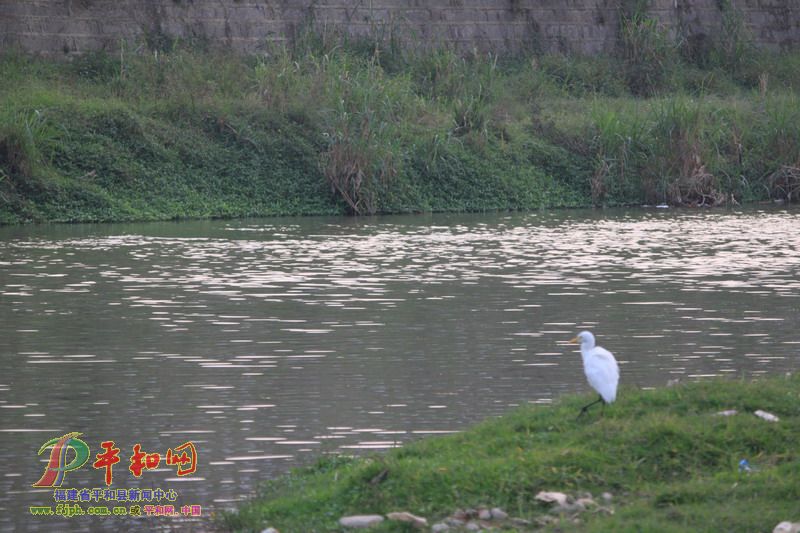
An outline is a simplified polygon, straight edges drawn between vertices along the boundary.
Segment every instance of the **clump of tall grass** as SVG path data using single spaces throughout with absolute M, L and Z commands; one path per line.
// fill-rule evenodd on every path
M 35 109 L 31 110 L 17 110 L 0 117 L 0 184 L 22 192 L 38 187 L 41 183 L 39 179 L 45 171 L 51 157 L 54 144 L 57 140 L 60 133 L 42 111 Z
M 592 124 L 589 136 L 595 160 L 595 166 L 590 182 L 593 203 L 602 204 L 608 199 L 619 201 L 640 195 L 637 190 L 642 164 L 649 156 L 651 149 L 648 137 L 651 133 L 648 123 L 640 110 L 636 108 L 625 113 L 596 104 L 592 106 L 591 116 Z
M 479 87 L 477 94 L 471 93 L 466 93 L 463 97 L 455 99 L 452 104 L 453 114 L 453 134 L 460 136 L 474 132 L 484 136 L 488 135 L 489 117 L 489 111 L 487 102 L 489 97 L 482 87 Z
M 303 121 L 320 132 L 322 150 L 320 157 L 321 169 L 331 188 L 353 214 L 372 214 L 381 210 L 381 200 L 406 156 L 409 138 L 418 119 L 428 113 L 426 101 L 418 96 L 408 76 L 386 74 L 377 57 L 352 54 L 343 49 L 333 48 L 320 55 L 311 52 L 297 57 L 290 51 L 280 51 L 260 60 L 253 68 L 259 95 L 272 110 L 295 118 L 301 116 Z
M 323 87 L 317 119 L 326 141 L 326 150 L 322 157 L 323 171 L 334 191 L 338 192 L 353 214 L 373 214 L 380 211 L 380 201 L 405 158 L 404 152 L 408 145 L 400 141 L 408 134 L 403 125 L 409 126 L 412 121 L 412 114 L 425 112 L 406 78 L 388 76 L 376 60 L 335 54 L 324 58 L 320 64 L 318 74 Z
M 631 93 L 638 96 L 650 96 L 669 90 L 673 72 L 679 66 L 678 45 L 665 28 L 660 25 L 657 20 L 647 16 L 641 11 L 635 9 L 634 13 L 621 15 L 619 43 L 624 64 L 626 82 Z
M 469 57 L 461 55 L 450 49 L 440 49 L 429 51 L 419 51 L 414 55 L 406 56 L 410 78 L 416 91 L 420 96 L 448 109 L 451 115 L 451 132 L 458 137 L 474 134 L 484 137 L 488 136 L 492 120 L 491 109 L 497 98 L 496 84 L 501 76 L 498 66 L 498 56 L 489 54 L 485 56 L 475 53 Z
M 648 203 L 696 206 L 723 205 L 760 197 L 796 200 L 800 191 L 800 106 L 794 94 L 769 95 L 759 104 L 713 99 L 699 99 L 678 95 L 652 100 L 647 104 L 618 108 L 595 104 L 587 137 L 594 160 L 591 188 L 593 203 L 600 204 L 639 198 Z
M 784 199 L 791 202 L 800 199 L 800 164 L 794 165 L 784 165 L 768 176 L 768 188 L 772 197 L 779 199 Z
M 321 160 L 323 172 L 332 188 L 345 202 L 352 214 L 373 214 L 378 211 L 380 194 L 388 185 L 392 177 L 397 173 L 396 164 L 401 157 L 396 158 L 394 151 L 400 147 L 392 137 L 391 116 L 397 111 L 394 107 L 401 104 L 382 91 L 389 88 L 380 82 L 383 74 L 379 65 L 372 63 L 365 72 L 358 71 L 351 73 L 341 64 L 323 66 L 347 74 L 342 76 L 336 75 L 327 77 L 329 104 L 322 112 L 321 123 L 327 146 Z
M 465 89 L 474 79 L 470 68 L 471 64 L 467 58 L 450 49 L 442 48 L 425 53 L 421 53 L 414 59 L 409 61 L 409 71 L 420 95 L 434 100 L 439 99 L 451 100 L 461 95 Z
M 542 76 L 547 78 L 562 94 L 582 97 L 592 95 L 621 96 L 627 92 L 623 67 L 620 62 L 608 56 L 586 57 L 576 55 L 548 54 L 538 58 L 535 62 Z
M 778 199 L 797 200 L 800 193 L 800 122 L 800 101 L 795 93 L 768 95 L 763 102 L 763 110 L 759 115 L 760 120 L 754 122 L 751 128 L 746 131 L 743 142 L 748 148 L 748 165 L 751 173 L 760 179 L 760 185 L 766 189 L 770 197 Z
M 657 155 L 652 161 L 656 166 L 649 169 L 656 181 L 650 183 L 646 193 L 650 199 L 677 205 L 716 205 L 725 203 L 725 195 L 721 190 L 716 177 L 709 169 L 713 154 L 708 131 L 713 115 L 695 100 L 683 97 L 666 99 L 656 106 L 653 139 L 658 149 Z
M 795 94 L 782 94 L 768 97 L 764 103 L 766 133 L 765 151 L 771 155 L 770 161 L 774 164 L 790 164 L 800 162 L 800 98 Z
M 714 44 L 710 52 L 710 63 L 721 67 L 731 74 L 733 78 L 752 85 L 758 78 L 758 73 L 753 76 L 753 70 L 758 68 L 756 54 L 757 50 L 751 33 L 745 24 L 742 13 L 733 6 L 731 0 L 718 0 L 718 4 L 722 13 L 720 31 L 715 35 Z
M 305 119 L 320 131 L 322 138 L 321 168 L 332 189 L 354 214 L 370 214 L 381 211 L 381 200 L 388 194 L 393 180 L 416 146 L 436 145 L 437 139 L 468 136 L 486 139 L 492 126 L 492 107 L 496 98 L 496 79 L 500 76 L 496 57 L 462 57 L 449 50 L 441 49 L 412 55 L 408 53 L 402 60 L 410 62 L 408 68 L 394 74 L 387 72 L 377 46 L 372 55 L 352 52 L 343 46 L 300 53 L 285 50 L 262 58 L 254 67 L 257 89 L 263 101 L 272 108 L 290 115 L 304 113 Z

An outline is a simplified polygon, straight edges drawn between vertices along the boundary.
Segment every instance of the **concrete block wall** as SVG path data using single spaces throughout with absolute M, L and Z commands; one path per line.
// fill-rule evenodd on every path
M 325 35 L 338 35 L 394 37 L 407 44 L 430 46 L 445 44 L 459 49 L 504 52 L 531 49 L 595 53 L 612 49 L 616 41 L 620 8 L 625 0 L 178 0 L 0 0 L 0 46 L 17 46 L 29 52 L 52 56 L 67 55 L 98 49 L 117 49 L 122 42 L 134 44 L 163 37 L 201 40 L 216 46 L 229 47 L 241 52 L 258 52 L 270 44 L 289 41 L 308 28 Z M 649 0 L 649 13 L 670 29 L 700 35 L 711 35 L 718 30 L 725 1 L 730 2 L 739 13 L 759 44 L 773 48 L 795 48 L 800 46 L 800 0 Z

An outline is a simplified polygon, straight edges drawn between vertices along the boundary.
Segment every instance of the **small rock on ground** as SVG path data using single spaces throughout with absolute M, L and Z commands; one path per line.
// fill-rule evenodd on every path
M 587 508 L 591 506 L 597 506 L 598 504 L 590 497 L 586 497 L 582 498 L 580 498 L 575 502 L 584 506 L 584 508 Z
M 558 522 L 558 518 L 546 515 L 539 516 L 535 520 L 536 524 L 541 527 L 545 527 L 552 523 Z
M 505 520 L 509 515 L 501 509 L 496 507 L 491 509 L 491 515 L 492 519 L 499 520 Z
M 787 521 L 785 521 L 780 523 L 773 529 L 773 533 L 800 533 L 800 522 L 794 523 Z
M 587 509 L 583 504 L 579 502 L 569 503 L 559 504 L 551 508 L 550 511 L 551 514 L 570 514 L 583 512 Z
M 445 523 L 441 522 L 433 525 L 431 529 L 432 533 L 441 533 L 450 529 L 450 526 Z

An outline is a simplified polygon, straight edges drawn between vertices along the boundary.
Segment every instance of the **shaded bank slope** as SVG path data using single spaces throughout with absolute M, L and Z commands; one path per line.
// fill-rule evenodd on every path
M 293 49 L 279 49 L 258 57 L 244 57 L 174 45 L 169 49 L 110 55 L 96 52 L 67 62 L 52 62 L 7 52 L 0 59 L 0 222 L 49 221 L 140 220 L 198 217 L 534 209 L 544 207 L 629 204 L 715 205 L 762 200 L 794 200 L 800 192 L 800 55 L 748 51 L 735 61 L 725 56 L 687 59 L 653 26 L 633 26 L 620 56 L 587 58 L 552 55 L 500 59 L 492 56 L 461 57 L 449 51 L 406 52 L 369 43 L 324 43 L 310 38 Z

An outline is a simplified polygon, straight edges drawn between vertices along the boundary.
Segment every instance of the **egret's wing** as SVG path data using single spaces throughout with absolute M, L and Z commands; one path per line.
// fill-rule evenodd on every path
M 619 371 L 617 363 L 612 354 L 606 350 L 600 347 L 595 347 L 591 354 L 584 362 L 584 368 L 587 379 L 590 384 L 601 396 L 608 403 L 615 401 L 619 377 Z

